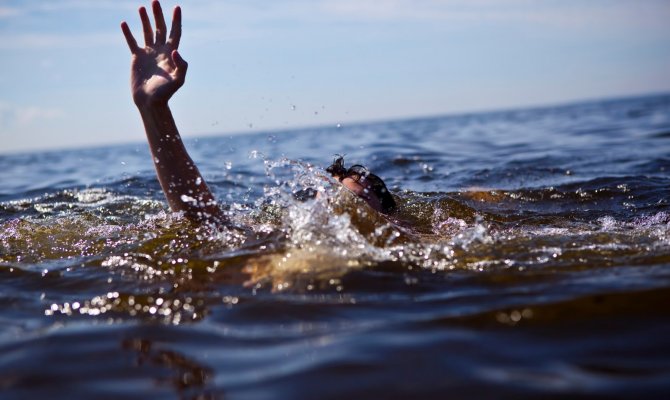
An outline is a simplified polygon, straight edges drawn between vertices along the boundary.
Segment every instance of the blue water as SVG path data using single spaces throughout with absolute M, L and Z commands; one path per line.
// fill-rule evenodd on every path
M 44 398 L 242 398 L 568 398 L 592 396 L 606 398 L 668 398 L 670 388 L 670 94 L 531 109 L 205 138 L 187 141 L 188 149 L 231 220 L 254 233 L 197 227 L 167 209 L 145 143 L 95 148 L 0 156 L 0 395 L 1 399 Z M 348 164 L 361 163 L 385 179 L 400 206 L 397 215 L 382 217 L 326 177 L 323 171 L 335 154 L 344 154 Z M 308 202 L 297 201 L 291 193 L 307 186 L 321 189 L 325 195 Z

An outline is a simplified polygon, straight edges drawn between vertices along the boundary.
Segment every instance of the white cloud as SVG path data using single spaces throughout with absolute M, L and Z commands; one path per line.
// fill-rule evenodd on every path
M 46 120 L 51 120 L 62 117 L 64 113 L 61 109 L 35 106 L 17 106 L 4 102 L 0 102 L 0 126 L 6 128 L 20 128 L 28 126 L 38 122 L 43 122 Z
M 94 1 L 88 0 L 59 0 L 61 1 L 39 2 L 22 2 L 12 6 L 0 6 L 0 19 L 9 18 L 24 17 L 34 13 L 48 13 L 68 11 L 97 10 L 136 10 L 141 2 L 130 0 L 126 1 L 110 0 L 98 0 Z
M 667 0 L 613 1 L 593 1 L 573 0 L 557 1 L 519 0 L 289 0 L 261 2 L 257 1 L 224 1 L 202 0 L 183 4 L 185 20 L 190 26 L 204 24 L 211 28 L 229 31 L 262 30 L 270 28 L 273 22 L 282 21 L 297 25 L 303 24 L 336 23 L 344 21 L 371 23 L 419 22 L 439 25 L 446 28 L 455 27 L 469 28 L 489 23 L 500 23 L 543 28 L 551 27 L 564 30 L 580 29 L 587 31 L 632 32 L 653 30 L 666 35 L 670 32 L 670 4 Z
M 324 13 L 342 18 L 355 20 L 390 21 L 402 20 L 437 21 L 448 23 L 496 22 L 544 24 L 562 28 L 587 28 L 595 26 L 605 26 L 616 28 L 634 27 L 647 29 L 652 28 L 669 30 L 667 21 L 670 20 L 670 2 L 650 0 L 634 2 L 621 1 L 601 2 L 569 1 L 557 2 L 522 0 L 387 0 L 321 0 L 320 7 Z
M 37 33 L 17 33 L 9 38 L 0 42 L 0 49 L 12 49 L 59 48 L 82 48 L 106 45 L 115 45 L 119 43 L 119 38 L 120 34 L 105 33 L 71 34 Z
M 20 10 L 16 8 L 6 7 L 0 7 L 0 18 L 7 18 L 14 17 L 21 14 Z
M 645 32 L 646 36 L 654 32 L 661 35 L 670 35 L 670 3 L 663 0 L 592 2 L 569 0 L 558 2 L 522 0 L 311 0 L 247 1 L 182 0 L 185 22 L 192 36 L 201 31 L 202 36 L 234 38 L 247 37 L 280 28 L 299 29 L 303 25 L 338 23 L 345 21 L 368 23 L 422 22 L 447 29 L 454 28 L 470 29 L 489 23 L 502 23 L 523 26 L 577 30 L 581 29 L 606 34 L 610 32 Z M 32 13 L 59 12 L 76 13 L 99 20 L 105 14 L 97 11 L 121 11 L 116 18 L 127 19 L 137 35 L 140 31 L 136 10 L 139 5 L 148 5 L 150 1 L 138 0 L 60 0 L 62 1 L 38 2 L 0 7 L 0 17 L 31 18 Z M 106 32 L 80 32 L 76 34 L 63 34 L 56 32 L 17 31 L 0 42 L 0 49 L 85 47 L 118 44 L 117 21 L 105 21 L 100 27 Z M 163 4 L 165 13 L 169 15 L 172 4 L 181 2 L 174 0 Z
M 58 0 L 60 1 L 38 2 L 28 3 L 20 9 L 27 13 L 36 12 L 57 12 L 75 10 L 113 10 L 136 9 L 143 3 L 149 4 L 149 2 L 136 1 L 104 0 L 98 0 L 94 1 L 88 0 Z

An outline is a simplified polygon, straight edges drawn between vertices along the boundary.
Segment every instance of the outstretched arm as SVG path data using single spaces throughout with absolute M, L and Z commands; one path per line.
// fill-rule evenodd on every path
M 131 52 L 131 90 L 133 98 L 142 118 L 160 184 L 172 211 L 183 211 L 189 219 L 197 221 L 225 222 L 225 218 L 215 201 L 214 197 L 186 150 L 180 136 L 168 104 L 169 99 L 184 83 L 188 64 L 177 51 L 181 35 L 181 9 L 177 6 L 174 10 L 171 31 L 167 38 L 167 29 L 159 1 L 153 0 L 152 7 L 156 26 L 155 35 L 146 9 L 142 6 L 139 11 L 144 33 L 144 47 L 139 47 L 126 22 L 122 22 L 121 27 Z

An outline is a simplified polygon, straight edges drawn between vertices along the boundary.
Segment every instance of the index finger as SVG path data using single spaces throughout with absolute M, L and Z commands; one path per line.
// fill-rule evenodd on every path
M 172 23 L 170 35 L 167 43 L 172 44 L 176 50 L 179 45 L 180 40 L 182 31 L 181 21 L 182 21 L 181 9 L 179 6 L 175 6 L 173 14 Z
M 139 47 L 128 25 L 124 20 L 121 24 L 121 27 L 131 53 L 136 53 L 139 49 Z

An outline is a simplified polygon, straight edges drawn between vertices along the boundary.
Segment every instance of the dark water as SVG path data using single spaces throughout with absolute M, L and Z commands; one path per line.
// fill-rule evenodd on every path
M 589 397 L 670 398 L 670 95 L 547 108 L 197 140 L 187 144 L 222 206 L 235 222 L 255 230 L 253 237 L 192 225 L 167 211 L 145 144 L 0 157 L 0 397 L 4 399 L 151 398 L 313 399 L 372 398 L 538 398 Z M 350 163 L 363 163 L 387 180 L 401 206 L 398 216 L 382 218 L 323 176 L 323 169 L 338 152 Z M 305 203 L 295 200 L 291 193 L 311 185 L 325 194 Z

